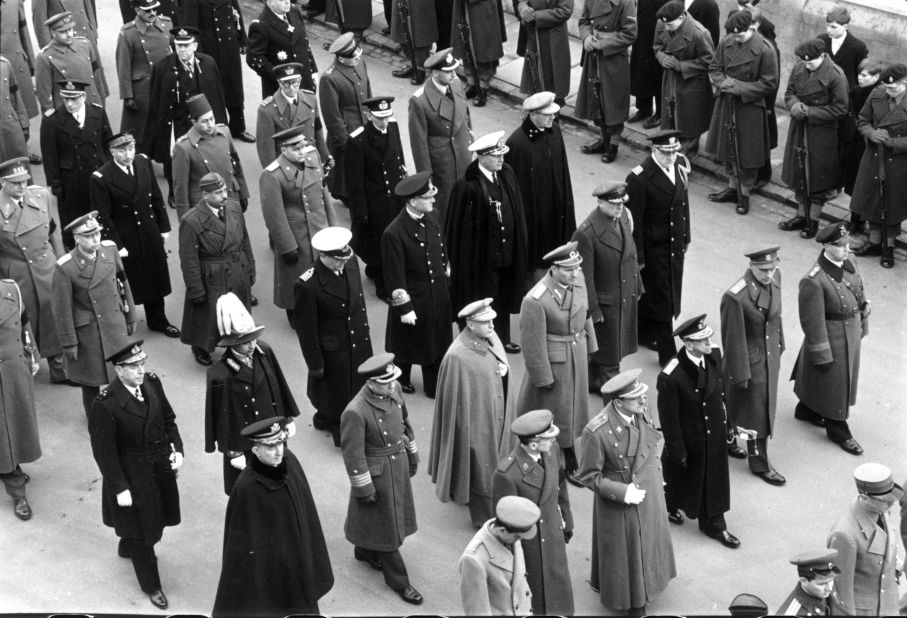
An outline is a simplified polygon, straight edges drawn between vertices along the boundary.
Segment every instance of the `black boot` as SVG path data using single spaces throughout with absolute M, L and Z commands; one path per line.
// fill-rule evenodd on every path
M 582 145 L 581 149 L 584 154 L 589 154 L 605 153 L 608 147 L 608 136 L 603 134 L 593 141 Z
M 894 247 L 890 245 L 886 245 L 882 250 L 882 253 L 880 263 L 882 267 L 888 269 L 893 268 L 894 264 Z
M 778 227 L 782 230 L 787 231 L 793 231 L 803 229 L 807 223 L 807 218 L 799 214 L 791 218 L 785 219 L 778 223 Z
M 749 195 L 740 195 L 737 204 L 736 209 L 736 213 L 740 215 L 744 215 L 748 214 L 750 205 L 749 199 Z
M 421 69 L 415 69 L 414 73 L 410 81 L 412 85 L 420 85 L 424 83 L 426 79 L 426 71 Z
M 474 106 L 479 107 L 483 107 L 487 104 L 488 88 L 480 86 L 478 89 L 478 93 L 476 97 L 472 101 Z
M 465 90 L 465 98 L 470 99 L 476 97 L 478 93 L 478 86 L 475 84 L 470 84 Z
M 799 234 L 801 238 L 808 239 L 814 238 L 817 235 L 819 222 L 813 219 L 809 219 L 801 230 Z
M 392 76 L 399 78 L 407 78 L 412 77 L 415 71 L 414 66 L 410 65 L 402 69 L 392 71 Z
M 608 147 L 608 151 L 604 153 L 601 157 L 602 162 L 606 163 L 610 163 L 614 161 L 616 157 L 618 150 L 618 144 L 610 144 Z
M 850 219 L 849 233 L 852 236 L 863 232 L 864 223 L 862 218 L 859 214 L 852 213 Z
M 875 256 L 883 256 L 882 245 L 879 243 L 867 243 L 864 245 L 852 250 L 852 254 L 858 257 Z

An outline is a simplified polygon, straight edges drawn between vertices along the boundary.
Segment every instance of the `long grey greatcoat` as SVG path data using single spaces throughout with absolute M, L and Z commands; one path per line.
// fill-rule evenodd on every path
M 219 296 L 232 291 L 248 309 L 250 305 L 251 288 L 255 280 L 255 262 L 243 216 L 239 204 L 229 199 L 224 207 L 225 221 L 221 221 L 202 200 L 180 220 L 179 235 L 180 264 L 186 288 L 180 341 L 212 352 L 220 338 L 217 325 L 216 302 Z M 197 304 L 192 299 L 207 297 L 205 303 Z
M 373 96 L 365 59 L 361 57 L 356 67 L 349 67 L 336 60 L 321 76 L 318 86 L 318 99 L 327 134 L 327 147 L 334 160 L 335 165 L 328 179 L 331 194 L 338 199 L 345 199 L 349 196 L 346 184 L 346 148 L 351 133 L 365 124 L 367 119 L 363 101 Z
M 873 222 L 880 222 L 880 213 L 883 208 L 887 210 L 887 224 L 895 224 L 907 219 L 907 201 L 901 198 L 907 194 L 907 97 L 902 97 L 900 104 L 893 110 L 889 112 L 887 95 L 884 88 L 876 88 L 869 96 L 857 118 L 857 129 L 865 140 L 876 129 L 887 130 L 893 143 L 892 148 L 884 147 L 884 162 L 886 177 L 885 187 L 886 205 L 880 198 L 877 178 L 880 170 L 879 147 L 867 142 L 858 170 L 851 201 L 851 211 Z
M 62 254 L 58 233 L 51 234 L 51 219 L 50 193 L 45 187 L 31 186 L 25 192 L 23 208 L 15 207 L 12 216 L 0 226 L 0 277 L 14 280 L 18 287 L 41 357 L 55 356 L 62 352 L 54 318 L 51 298 L 54 273 L 57 254 Z M 0 191 L 0 200 L 6 201 L 10 198 Z
M 135 157 L 133 164 L 133 176 L 128 175 L 115 162 L 110 161 L 94 172 L 90 180 L 91 206 L 97 209 L 104 228 L 102 235 L 116 243 L 117 247 L 127 249 L 128 255 L 122 258 L 136 305 L 166 297 L 172 291 L 167 261 L 167 254 L 161 234 L 171 232 L 171 226 L 150 160 L 144 155 L 140 154 Z
M 579 277 L 570 289 L 566 290 L 556 282 L 549 271 L 524 297 L 520 312 L 520 332 L 526 369 L 517 401 L 517 415 L 536 409 L 548 409 L 554 414 L 554 423 L 561 429 L 557 441 L 560 448 L 572 448 L 576 438 L 580 436 L 589 417 L 588 404 L 588 355 L 597 351 L 598 345 L 588 307 L 588 299 L 584 279 Z M 552 384 L 553 388 L 548 390 L 541 388 Z
M 860 357 L 861 339 L 868 334 L 868 318 L 863 315 L 866 299 L 862 278 L 853 259 L 849 257 L 844 263 L 843 268 L 839 268 L 826 259 L 823 253 L 805 277 L 800 280 L 798 298 L 800 324 L 804 333 L 804 340 L 791 376 L 795 380 L 794 391 L 800 401 L 824 417 L 835 420 L 846 420 L 849 415 L 849 407 L 856 402 Z M 816 365 L 832 363 L 827 371 L 820 371 Z
M 35 64 L 35 89 L 39 105 L 44 112 L 61 107 L 64 101 L 59 93 L 58 81 L 73 79 L 83 81 L 89 84 L 86 90 L 86 105 L 95 104 L 102 106 L 109 93 L 96 49 L 90 41 L 83 37 L 75 36 L 69 46 L 52 42 L 41 49 L 37 56 Z
M 348 404 L 341 417 L 341 445 L 344 463 L 351 485 L 349 501 L 344 530 L 346 539 L 355 546 L 382 552 L 392 552 L 399 548 L 406 537 L 416 532 L 417 526 L 409 468 L 420 461 L 413 431 L 409 423 L 407 409 L 398 384 L 391 397 L 380 398 L 371 392 L 366 383 Z M 376 493 L 377 503 L 363 505 L 356 499 Z
M 273 135 L 288 128 L 302 125 L 304 129 L 303 133 L 310 144 L 314 144 L 323 161 L 327 161 L 328 153 L 319 112 L 318 99 L 313 91 L 299 89 L 295 107 L 291 106 L 280 90 L 262 100 L 257 112 L 256 147 L 260 164 L 264 168 L 280 155 L 280 150 L 273 139 Z
M 13 73 L 13 67 L 4 56 L 0 56 L 0 111 L 0 154 L 0 159 L 6 161 L 17 157 L 28 156 L 28 151 L 24 132 L 29 131 L 29 118 Z
M 741 168 L 760 168 L 769 157 L 770 143 L 766 98 L 778 89 L 779 77 L 778 61 L 773 46 L 755 31 L 749 41 L 738 44 L 732 35 L 726 35 L 719 43 L 709 69 L 711 83 L 716 90 L 727 79 L 734 79 L 740 91 L 739 95 L 724 93 L 717 94 L 717 99 L 712 116 L 705 148 L 708 153 L 715 155 L 720 162 L 729 163 L 732 149 L 728 131 L 731 114 L 735 116 L 738 140 L 739 164 Z
M 507 39 L 501 0 L 453 0 L 450 39 L 454 52 L 454 56 L 467 64 L 467 51 L 471 54 L 474 61 L 481 63 L 492 63 L 496 66 L 499 59 L 504 55 L 503 44 Z M 469 26 L 470 35 L 464 44 L 459 27 L 462 23 Z
M 44 47 L 52 40 L 52 36 L 44 22 L 49 18 L 64 11 L 72 12 L 72 18 L 75 23 L 74 29 L 76 35 L 87 38 L 95 45 L 97 44 L 97 20 L 92 0 L 33 0 L 32 5 L 32 21 L 39 46 Z
M 217 65 L 221 75 L 226 108 L 242 108 L 244 100 L 243 79 L 243 64 L 240 50 L 248 45 L 240 4 L 237 0 L 194 0 L 187 2 L 180 2 L 180 26 L 189 26 L 197 28 L 200 32 L 198 50 L 212 57 Z
M 428 48 L 439 39 L 439 26 L 435 9 L 435 3 L 431 0 L 393 0 L 393 11 L 391 23 L 391 37 L 397 43 L 404 44 L 408 42 L 410 36 L 414 39 L 413 44 L 417 47 Z M 398 4 L 401 1 L 405 1 L 409 9 L 410 23 L 406 24 L 402 19 Z M 446 28 L 448 24 L 442 24 L 440 26 Z
M 304 161 L 297 165 L 281 155 L 263 170 L 259 179 L 259 185 L 262 214 L 268 231 L 274 254 L 274 304 L 283 309 L 292 309 L 295 302 L 293 288 L 298 277 L 315 263 L 315 255 L 310 240 L 320 229 L 338 224 L 331 201 L 324 199 L 322 162 L 314 146 L 306 146 Z M 288 264 L 281 256 L 298 251 L 298 260 L 293 264 Z
M 533 614 L 567 616 L 574 615 L 574 604 L 572 586 L 568 563 L 564 533 L 573 531 L 574 525 L 566 481 L 565 471 L 556 445 L 536 462 L 521 445 L 517 445 L 500 463 L 494 473 L 492 502 L 494 506 L 503 496 L 518 496 L 529 500 L 538 506 L 541 512 L 541 517 L 537 525 L 537 534 L 534 538 L 521 540 L 532 599 Z
M 653 45 L 656 57 L 660 61 L 667 55 L 679 60 L 679 69 L 664 69 L 661 88 L 661 128 L 679 130 L 684 138 L 697 137 L 709 128 L 714 101 L 709 75 L 709 65 L 713 60 L 715 51 L 710 34 L 703 25 L 688 14 L 681 25 L 675 32 L 669 32 L 662 21 L 658 19 Z M 673 99 L 674 115 L 672 120 L 669 99 Z
M 173 147 L 172 158 L 172 187 L 175 208 L 180 219 L 195 204 L 202 199 L 202 191 L 198 185 L 202 177 L 211 172 L 218 173 L 225 181 L 229 198 L 237 200 L 248 200 L 249 192 L 245 175 L 229 129 L 226 125 L 218 124 L 213 135 L 205 135 L 194 126 L 178 139 Z
M 86 260 L 78 247 L 57 259 L 53 282 L 53 312 L 61 347 L 77 346 L 78 359 L 64 358 L 64 367 L 67 378 L 82 385 L 97 386 L 109 383 L 113 371 L 108 372 L 105 360 L 110 354 L 123 349 L 130 343 L 131 337 L 127 332 L 129 326 L 135 326 L 136 311 L 129 285 L 115 244 L 108 240 L 102 240 L 94 261 Z M 118 286 L 122 282 L 122 295 Z
M 31 370 L 31 353 L 25 350 L 24 334 L 28 327 L 22 323 L 22 315 L 25 308 L 15 282 L 9 279 L 0 279 L 0 404 L 0 474 L 12 473 L 19 464 L 33 462 L 41 456 L 33 389 L 33 378 Z
M 180 524 L 180 503 L 175 471 L 171 470 L 169 459 L 172 451 L 183 453 L 183 445 L 175 420 L 175 415 L 156 373 L 147 372 L 141 388 L 145 402 L 140 402 L 116 377 L 93 402 L 87 416 L 93 456 L 103 477 L 101 498 L 103 524 L 114 528 L 118 537 L 141 540 L 150 547 L 162 538 L 163 528 Z M 119 507 L 116 495 L 129 489 L 133 502 L 133 507 Z
M 6 58 L 12 66 L 11 76 L 15 81 L 26 108 L 28 118 L 38 116 L 39 110 L 34 85 L 31 79 L 35 69 L 35 56 L 31 42 L 30 31 L 24 7 L 24 0 L 0 0 L 0 54 Z
M 780 271 L 775 272 L 773 280 L 767 287 L 757 282 L 751 271 L 747 270 L 743 277 L 723 294 L 720 305 L 721 327 L 721 340 L 725 353 L 722 360 L 722 370 L 729 425 L 754 430 L 760 439 L 772 435 L 777 403 L 777 395 L 781 356 L 785 349 L 782 316 Z
M 657 456 L 657 448 L 662 436 L 648 417 L 642 417 L 637 428 L 625 422 L 610 403 L 584 427 L 579 466 L 580 480 L 594 492 L 591 580 L 599 589 L 601 605 L 617 610 L 643 606 L 662 590 L 676 574 L 673 549 L 667 519 L 660 462 Z M 630 483 L 647 492 L 645 498 L 639 505 L 628 505 L 623 501 Z
M 520 92 L 529 95 L 541 90 L 553 91 L 558 98 L 566 98 L 570 91 L 570 75 L 571 61 L 567 21 L 573 16 L 574 0 L 513 0 L 514 15 L 519 16 L 521 7 L 528 6 L 534 10 L 535 19 L 530 26 L 520 22 L 517 46 L 517 55 L 525 57 L 527 52 L 535 52 L 538 46 L 538 56 L 540 60 L 542 77 L 535 86 L 529 62 L 524 60 L 520 84 Z M 536 46 L 536 35 L 538 42 Z
M 153 23 L 149 24 L 139 17 L 123 25 L 118 36 L 116 48 L 116 62 L 120 99 L 132 99 L 138 109 L 134 111 L 123 105 L 120 131 L 131 131 L 136 139 L 140 141 L 150 107 L 151 79 L 153 65 L 171 53 L 169 30 L 173 27 L 172 21 L 165 15 L 159 15 Z
M 636 352 L 637 346 L 638 301 L 644 290 L 641 278 L 636 246 L 633 237 L 633 223 L 627 210 L 623 210 L 620 218 L 613 223 L 601 209 L 596 207 L 574 233 L 572 239 L 578 242 L 577 249 L 583 259 L 583 271 L 587 293 L 589 313 L 593 323 L 597 339 L 600 343 L 598 351 L 591 357 L 591 362 L 602 365 L 618 365 L 622 358 Z
M 618 125 L 626 121 L 629 115 L 630 83 L 629 49 L 635 42 L 638 32 L 635 0 L 590 0 L 585 2 L 579 22 L 580 40 L 592 35 L 596 51 L 583 53 L 582 70 L 575 108 L 576 117 L 600 122 L 600 108 L 604 108 L 606 126 Z M 592 81 L 594 77 L 592 73 L 597 68 L 601 85 L 602 106 L 599 105 Z
M 447 206 L 453 184 L 465 174 L 466 168 L 472 160 L 472 153 L 467 149 L 473 140 L 470 115 L 461 80 L 455 80 L 450 84 L 453 102 L 436 85 L 430 78 L 410 96 L 408 121 L 411 149 L 416 172 L 432 171 L 432 182 L 438 190 L 435 200 L 435 208 L 443 225 L 447 218 Z
M 803 190 L 805 186 L 798 149 L 805 141 L 808 149 L 809 179 L 809 190 L 811 194 L 839 188 L 841 184 L 840 179 L 838 143 L 838 126 L 848 113 L 848 86 L 843 71 L 825 54 L 822 63 L 815 71 L 809 71 L 802 60 L 798 61 L 792 70 L 784 97 L 785 105 L 789 108 L 799 102 L 808 106 L 808 118 L 801 120 L 791 118 L 785 148 L 782 172 L 782 179 L 790 189 Z

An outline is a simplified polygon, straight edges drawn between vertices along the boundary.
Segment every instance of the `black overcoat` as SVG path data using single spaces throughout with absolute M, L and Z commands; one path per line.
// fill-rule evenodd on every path
M 171 226 L 150 160 L 144 155 L 138 154 L 133 163 L 134 176 L 129 176 L 111 160 L 94 172 L 90 179 L 91 206 L 98 210 L 104 229 L 103 233 L 106 238 L 116 243 L 117 247 L 127 249 L 128 253 L 123 262 L 136 304 L 163 298 L 171 293 L 171 285 L 167 261 L 167 254 L 161 234 L 171 232 Z
M 521 7 L 525 6 L 534 9 L 534 21 L 528 25 L 520 21 L 516 51 L 519 56 L 525 56 L 527 52 L 534 53 L 538 47 L 539 62 L 541 66 L 541 79 L 534 75 L 529 61 L 524 62 L 520 82 L 520 93 L 531 94 L 541 90 L 553 91 L 558 98 L 565 98 L 571 90 L 570 79 L 571 58 L 569 40 L 568 23 L 574 12 L 574 0 L 513 0 L 513 14 L 519 17 Z
M 713 46 L 717 46 L 720 38 L 720 10 L 716 0 L 694 0 L 687 8 L 688 14 L 705 27 L 708 31 L 712 40 Z
M 242 107 L 244 99 L 241 51 L 248 43 L 241 10 L 238 0 L 191 0 L 181 2 L 180 25 L 195 27 L 200 31 L 199 44 L 199 51 L 212 57 L 221 73 L 225 105 L 229 108 Z
M 656 26 L 659 22 L 656 16 L 657 12 L 669 0 L 638 0 L 637 7 L 637 17 L 638 31 L 636 40 L 633 44 L 630 59 L 630 77 L 631 93 L 636 99 L 638 108 L 640 102 L 651 105 L 651 97 L 660 97 L 662 76 L 663 69 L 656 59 L 655 53 L 653 48 Z M 661 106 L 660 101 L 656 101 L 656 108 Z
M 444 237 L 435 212 L 428 213 L 420 220 L 414 219 L 404 208 L 384 231 L 381 242 L 386 290 L 390 294 L 403 289 L 410 297 L 409 301 L 389 309 L 386 332 L 386 349 L 396 355 L 397 362 L 423 365 L 433 363 L 441 359 L 452 341 L 451 319 L 452 315 L 449 288 L 448 261 Z M 415 325 L 402 324 L 400 317 L 414 310 L 417 318 Z
M 326 70 L 319 80 L 318 99 L 327 135 L 327 147 L 335 161 L 334 169 L 326 180 L 333 197 L 346 200 L 348 194 L 346 185 L 347 175 L 345 170 L 347 144 L 352 132 L 365 124 L 367 116 L 362 102 L 372 96 L 371 85 L 365 60 L 361 58 L 358 65 L 354 67 L 348 66 L 336 61 Z
M 676 184 L 672 184 L 650 155 L 641 165 L 634 168 L 626 179 L 629 198 L 627 205 L 634 219 L 634 238 L 641 268 L 641 276 L 645 292 L 639 303 L 639 316 L 659 321 L 669 321 L 680 314 L 685 250 L 691 241 L 689 204 L 686 174 L 688 163 L 679 157 L 674 169 Z
M 500 281 L 500 289 L 490 288 L 488 275 L 494 239 L 493 228 L 500 228 L 495 209 L 489 202 L 488 181 L 479 169 L 478 161 L 473 161 L 466 169 L 465 175 L 453 185 L 445 228 L 451 269 L 451 306 L 458 309 L 476 300 L 490 296 L 497 296 L 495 307 L 497 312 L 518 313 L 523 295 L 523 285 L 528 265 L 526 256 L 527 236 L 525 216 L 519 183 L 513 169 L 505 163 L 497 175 L 502 193 L 506 192 L 512 212 L 513 225 L 512 270 L 516 275 L 509 281 Z
M 855 36 L 852 32 L 848 31 L 837 53 L 832 53 L 831 38 L 826 32 L 817 36 L 825 45 L 824 51 L 843 72 L 847 81 L 849 92 L 858 86 L 859 65 L 868 55 L 868 48 L 865 42 Z M 854 113 L 860 110 L 856 109 Z
M 329 556 L 315 502 L 305 474 L 296 456 L 286 448 L 281 466 L 271 467 L 264 465 L 253 455 L 237 481 L 227 505 L 224 532 L 222 568 L 212 615 L 216 617 L 247 618 L 277 618 L 292 614 L 319 614 L 318 600 L 333 587 L 334 579 Z
M 559 123 L 555 122 L 550 129 L 540 129 L 527 117 L 506 141 L 510 151 L 505 155 L 505 162 L 512 168 L 521 191 L 527 230 L 526 265 L 528 269 L 547 268 L 543 256 L 566 242 L 576 226 L 573 192 L 569 164 L 562 132 Z
M 319 259 L 294 284 L 296 331 L 308 371 L 307 394 L 315 409 L 331 421 L 339 424 L 341 415 L 346 405 L 366 382 L 356 369 L 373 354 L 358 262 L 354 256 L 345 264 L 342 277 L 337 275 Z M 322 377 L 315 377 L 312 372 L 323 372 Z
M 291 62 L 299 62 L 309 70 L 302 72 L 300 88 L 315 91 L 315 84 L 312 74 L 318 71 L 308 40 L 302 9 L 297 5 L 292 5 L 286 17 L 288 21 L 284 23 L 269 7 L 264 6 L 258 18 L 250 23 L 248 34 L 248 45 L 245 62 L 261 77 L 262 97 L 270 95 L 278 90 L 278 85 L 273 73 L 274 66 Z
M 402 201 L 394 195 L 394 186 L 407 175 L 399 126 L 395 120 L 388 124 L 387 133 L 383 134 L 370 122 L 352 132 L 346 148 L 346 185 L 353 235 L 352 245 L 357 254 L 367 265 L 381 267 L 381 235 L 402 208 Z M 362 218 L 367 216 L 367 224 Z
M 169 458 L 173 451 L 183 453 L 183 445 L 175 420 L 175 415 L 157 375 L 148 372 L 141 387 L 144 402 L 140 402 L 117 377 L 96 398 L 89 409 L 88 422 L 92 451 L 103 478 L 101 499 L 103 523 L 114 528 L 118 537 L 140 540 L 151 547 L 161 539 L 164 527 L 180 524 L 180 508 L 176 474 L 171 468 Z M 118 507 L 116 495 L 126 490 L 131 492 L 133 507 Z
M 662 456 L 664 470 L 666 502 L 669 510 L 681 509 L 691 518 L 697 518 L 702 507 L 707 515 L 714 516 L 730 510 L 730 497 L 727 446 L 728 426 L 723 400 L 723 386 L 720 351 L 715 347 L 710 355 L 704 357 L 706 365 L 705 376 L 697 376 L 699 369 L 683 349 L 664 368 L 657 379 L 659 417 L 665 439 L 665 446 Z M 685 467 L 679 463 L 682 459 L 686 460 Z

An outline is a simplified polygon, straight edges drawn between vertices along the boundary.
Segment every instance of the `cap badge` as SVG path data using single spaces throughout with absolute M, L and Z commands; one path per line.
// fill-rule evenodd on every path
M 66 83 L 65 88 L 65 89 L 70 90 L 74 90 L 75 88 L 75 84 L 74 86 L 73 82 L 70 81 Z
M 453 64 L 454 60 L 453 55 L 450 53 L 448 53 L 446 57 L 445 61 L 448 65 Z
M 188 35 L 188 34 L 187 30 L 183 29 L 180 29 L 178 32 L 178 36 L 184 37 Z
M 379 104 L 379 109 L 382 110 L 387 110 L 389 107 L 388 101 L 382 100 Z
M 279 431 L 280 429 L 280 424 L 276 422 L 271 425 L 270 430 L 271 432 L 275 433 Z

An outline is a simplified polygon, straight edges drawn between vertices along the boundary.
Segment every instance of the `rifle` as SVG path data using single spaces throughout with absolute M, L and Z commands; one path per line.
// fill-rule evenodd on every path
M 397 5 L 402 27 L 402 32 L 404 41 L 404 45 L 408 48 L 408 54 L 414 74 L 420 70 L 416 62 L 414 39 L 411 30 L 410 14 L 408 0 L 398 0 Z
M 539 88 L 536 92 L 547 90 L 542 61 L 541 53 L 540 40 L 537 25 L 534 23 L 530 26 L 534 36 L 535 48 L 534 56 L 535 54 L 537 76 L 539 84 Z
M 668 113 L 668 129 L 676 129 L 676 100 L 675 95 L 676 89 L 675 74 L 673 70 L 667 69 L 664 74 L 668 77 L 668 82 L 669 86 L 668 90 L 671 94 L 663 98 L 667 107 Z
M 465 59 L 470 66 L 475 80 L 475 84 L 478 89 L 478 68 L 472 48 L 471 39 L 471 32 L 468 15 L 468 7 L 464 2 L 463 11 L 463 21 L 457 24 L 457 29 L 462 43 L 464 47 Z
M 590 70 L 591 76 L 589 79 L 598 108 L 601 132 L 604 137 L 606 129 L 606 116 L 603 96 L 602 85 L 599 72 L 600 52 L 596 51 L 591 51 L 591 58 L 595 60 L 594 69 L 590 64 Z
M 532 49 L 532 46 L 527 42 L 525 53 L 525 59 L 529 66 L 529 77 L 531 84 L 531 88 L 534 93 L 543 91 L 541 80 L 541 76 L 539 63 L 538 52 Z
M 880 201 L 879 215 L 881 228 L 881 240 L 883 256 L 888 249 L 888 239 L 887 216 L 888 205 L 887 202 L 887 194 L 885 190 L 885 184 L 887 176 L 887 169 L 885 161 L 886 148 L 883 143 L 877 144 L 878 167 L 878 172 L 877 176 L 878 180 Z
M 731 147 L 730 152 L 730 162 L 735 175 L 735 188 L 737 196 L 737 209 L 743 209 L 743 197 L 741 183 L 741 171 L 739 157 L 738 130 L 736 124 L 736 118 L 737 104 L 735 95 L 725 94 L 730 98 L 731 106 L 729 120 L 726 127 Z
M 810 206 L 811 184 L 809 168 L 808 127 L 806 119 L 796 120 L 802 124 L 802 134 L 801 145 L 794 148 L 798 158 L 798 162 L 802 176 L 802 183 L 805 194 L 805 215 L 807 226 L 811 225 L 810 212 Z

